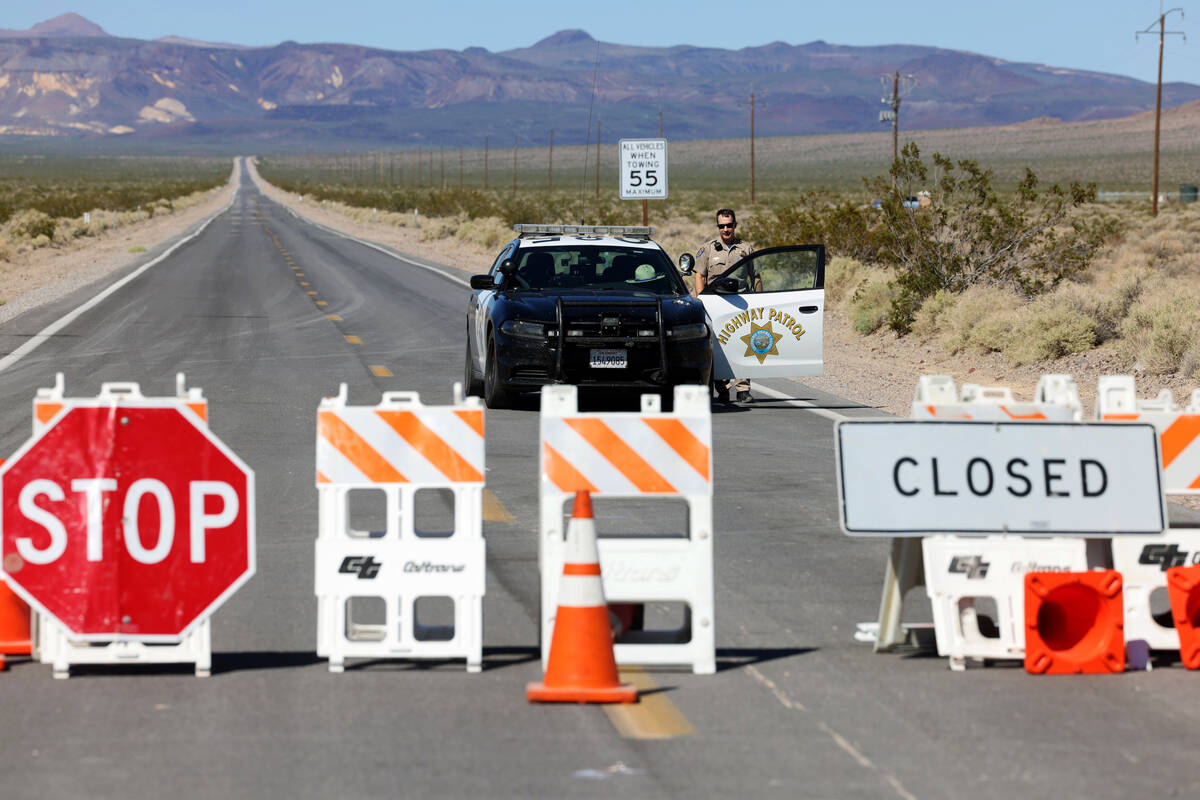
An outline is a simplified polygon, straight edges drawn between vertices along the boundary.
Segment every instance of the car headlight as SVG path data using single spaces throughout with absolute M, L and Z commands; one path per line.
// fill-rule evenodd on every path
M 686 324 L 674 326 L 668 329 L 667 334 L 669 338 L 678 341 L 692 340 L 707 337 L 708 333 L 708 326 L 703 322 Z
M 519 338 L 542 340 L 545 338 L 545 327 L 543 323 L 530 322 L 522 320 L 511 319 L 503 322 L 500 327 L 501 331 L 507 335 Z

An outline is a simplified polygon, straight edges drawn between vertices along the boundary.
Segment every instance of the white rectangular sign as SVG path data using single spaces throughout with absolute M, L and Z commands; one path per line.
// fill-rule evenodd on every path
M 1166 527 L 1157 434 L 1151 425 L 1118 423 L 987 422 L 850 420 L 837 423 L 837 469 L 842 529 L 849 535 L 921 536 L 935 533 L 1109 536 L 1119 534 L 1158 534 Z
M 663 138 L 656 139 L 619 139 L 620 171 L 620 199 L 664 199 L 668 198 L 667 173 L 667 140 Z

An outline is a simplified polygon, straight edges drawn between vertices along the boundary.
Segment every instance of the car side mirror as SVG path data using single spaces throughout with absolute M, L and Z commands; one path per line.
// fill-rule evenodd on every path
M 479 275 L 472 275 L 470 279 L 470 285 L 472 289 L 479 290 L 484 290 L 494 288 L 494 283 L 492 275 L 488 274 L 481 274 Z
M 694 257 L 689 253 L 683 253 L 679 259 L 679 264 L 682 274 L 689 275 L 693 272 L 695 263 Z
M 737 279 L 729 277 L 717 279 L 713 284 L 713 291 L 718 294 L 738 294 L 740 289 L 740 283 Z

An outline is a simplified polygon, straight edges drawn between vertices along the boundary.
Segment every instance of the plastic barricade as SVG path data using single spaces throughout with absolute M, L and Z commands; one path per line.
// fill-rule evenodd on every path
M 1131 647 L 1142 646 L 1151 650 L 1179 650 L 1179 639 L 1171 616 L 1166 572 L 1173 567 L 1191 565 L 1200 562 L 1200 536 L 1194 531 L 1168 530 L 1159 536 L 1115 537 L 1111 540 L 1113 566 L 1124 578 L 1125 641 Z
M 545 668 L 552 635 L 565 548 L 564 503 L 582 489 L 599 499 L 665 499 L 686 502 L 688 513 L 688 536 L 603 536 L 598 540 L 605 596 L 609 603 L 682 603 L 686 608 L 684 624 L 672 641 L 620 640 L 613 646 L 618 664 L 688 665 L 697 674 L 715 673 L 715 635 L 713 569 L 711 414 L 708 387 L 676 386 L 673 413 L 662 413 L 658 395 L 644 395 L 640 412 L 580 413 L 575 386 L 547 386 L 542 390 L 540 432 L 540 511 L 539 566 L 541 577 L 541 657 Z M 599 508 L 597 523 L 603 523 L 603 508 Z
M 952 377 L 943 375 L 920 375 L 910 410 L 910 418 L 923 420 L 1070 421 L 1082 419 L 1082 405 L 1074 379 L 1070 375 L 1050 374 L 1042 377 L 1036 386 L 1032 403 L 1015 400 L 1010 387 L 990 387 L 969 383 L 958 390 Z M 916 639 L 919 629 L 902 625 L 904 598 L 912 590 L 927 585 L 920 538 L 893 538 L 885 573 L 878 622 L 874 627 L 866 623 L 860 627 L 869 641 L 873 633 L 875 652 L 883 652 L 905 644 L 923 644 Z M 943 624 L 940 629 L 935 621 L 935 634 L 940 644 L 954 642 L 956 634 L 947 625 L 953 616 L 942 615 Z M 942 592 L 941 602 L 955 608 L 959 598 Z M 969 541 L 978 541 L 980 537 L 969 537 Z M 972 656 L 963 650 L 962 657 Z M 1055 543 L 1060 539 L 1042 540 Z
M 1194 531 L 1170 529 L 1158 537 L 1115 537 L 1112 541 L 1113 566 L 1124 578 L 1125 639 L 1128 648 L 1142 646 L 1154 650 L 1179 650 L 1179 639 L 1168 604 L 1167 572 L 1169 568 L 1200 563 L 1200 536 Z M 1151 423 L 1159 433 L 1164 491 L 1167 495 L 1200 495 L 1200 389 L 1192 391 L 1188 407 L 1180 408 L 1170 390 L 1165 389 L 1153 398 L 1138 398 L 1133 375 L 1112 375 L 1098 378 L 1096 418 L 1101 420 Z
M 69 631 L 46 615 L 35 613 L 32 635 L 33 654 L 41 663 L 52 664 L 54 677 L 60 679 L 69 678 L 71 666 L 80 665 L 153 664 L 194 664 L 196 677 L 208 677 L 211 673 L 211 624 L 209 618 L 203 619 L 177 642 L 85 641 L 72 638 Z M 200 388 L 187 388 L 184 373 L 176 373 L 176 395 L 172 398 L 145 398 L 136 383 L 104 383 L 98 397 L 153 403 L 173 401 L 187 408 L 206 424 L 208 419 L 208 404 Z M 64 374 L 57 373 L 53 387 L 38 389 L 32 402 L 33 433 L 41 432 L 72 401 L 64 396 Z
M 1030 572 L 1045 571 L 1067 572 L 1084 570 L 1087 566 L 1086 543 L 1083 539 L 960 536 L 936 535 L 922 539 L 924 575 L 933 615 L 938 654 L 949 658 L 950 669 L 957 671 L 965 670 L 968 659 L 1023 659 L 1025 652 L 1024 619 L 1024 575 Z
M 1134 376 L 1101 376 L 1098 385 L 1096 415 L 1098 420 L 1140 422 L 1154 425 L 1160 436 L 1164 489 L 1166 494 L 1200 494 L 1200 389 L 1193 390 L 1188 407 L 1182 409 L 1175 403 L 1172 391 L 1164 389 L 1153 399 L 1137 398 Z
M 347 386 L 342 383 L 338 396 L 324 399 L 317 412 L 316 467 L 320 526 L 315 546 L 315 591 L 318 601 L 317 653 L 329 659 L 330 672 L 343 672 L 346 658 L 393 659 L 465 659 L 469 673 L 482 669 L 482 619 L 486 569 L 481 516 L 485 480 L 484 411 L 479 398 L 462 399 L 460 384 L 455 384 L 453 406 L 423 406 L 416 392 L 386 392 L 377 406 L 347 406 Z M 424 531 L 417 512 L 423 492 L 431 503 L 449 498 L 454 508 L 441 519 L 453 521 L 451 530 Z M 382 516 L 359 517 L 378 527 L 362 530 L 355 515 L 382 508 Z

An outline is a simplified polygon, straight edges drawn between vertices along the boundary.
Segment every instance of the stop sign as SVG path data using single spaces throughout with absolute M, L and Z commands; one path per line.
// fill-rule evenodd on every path
M 39 611 L 54 618 L 77 638 L 102 640 L 175 641 L 214 610 L 252 575 L 255 569 L 253 472 L 206 428 L 194 413 L 177 405 L 82 404 L 70 405 L 0 468 L 0 550 L 4 573 L 11 587 Z

